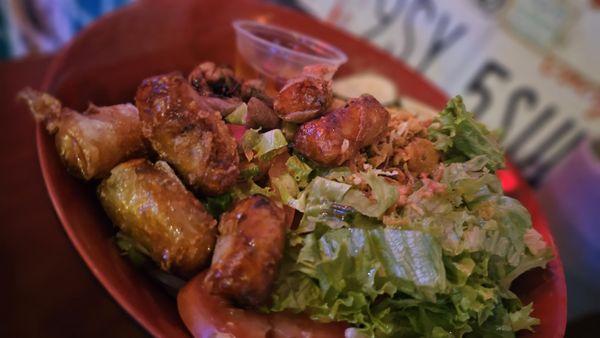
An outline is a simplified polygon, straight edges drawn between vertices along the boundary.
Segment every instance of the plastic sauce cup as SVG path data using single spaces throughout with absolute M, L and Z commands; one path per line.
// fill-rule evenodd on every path
M 237 67 L 248 78 L 254 74 L 246 74 L 252 71 L 245 68 L 250 68 L 259 74 L 271 79 L 280 85 L 286 80 L 300 75 L 305 66 L 320 64 L 327 65 L 331 70 L 329 77 L 333 75 L 339 66 L 348 60 L 346 54 L 332 45 L 315 38 L 284 28 L 249 20 L 237 20 L 232 23 L 236 33 L 236 40 L 238 56 Z

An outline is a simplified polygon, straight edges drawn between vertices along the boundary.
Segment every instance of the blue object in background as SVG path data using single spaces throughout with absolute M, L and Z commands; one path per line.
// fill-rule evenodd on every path
M 0 5 L 0 59 L 4 59 L 24 56 L 28 54 L 41 54 L 55 51 L 72 38 L 77 32 L 100 16 L 132 1 L 133 0 L 1 0 Z

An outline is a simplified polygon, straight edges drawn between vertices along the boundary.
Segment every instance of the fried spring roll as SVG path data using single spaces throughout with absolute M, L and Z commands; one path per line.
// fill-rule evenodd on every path
M 218 111 L 208 111 L 201 109 L 200 96 L 178 72 L 148 78 L 139 86 L 136 96 L 136 104 L 140 112 L 144 136 L 149 140 L 152 147 L 162 159 L 170 163 L 180 175 L 185 183 L 197 190 L 210 195 L 217 195 L 225 192 L 234 185 L 239 173 L 239 161 L 236 142 Z
M 98 196 L 109 217 L 118 228 L 133 239 L 149 252 L 150 256 L 163 270 L 173 272 L 182 276 L 190 276 L 197 272 L 209 262 L 216 238 L 216 221 L 205 209 L 203 205 L 187 190 L 166 162 L 159 161 L 153 164 L 144 159 L 135 159 L 118 165 L 111 171 L 111 175 L 102 182 L 98 188 Z
M 36 120 L 45 124 L 47 131 L 51 134 L 55 134 L 55 141 L 56 147 L 62 161 L 71 173 L 85 180 L 105 177 L 115 165 L 125 160 L 142 155 L 144 151 L 144 143 L 141 129 L 141 125 L 136 107 L 130 104 L 123 104 L 101 107 L 90 105 L 86 111 L 82 114 L 61 105 L 60 101 L 50 95 L 27 88 L 19 93 L 19 97 L 27 103 Z
M 268 198 L 260 195 L 254 195 L 237 203 L 233 209 L 222 216 L 219 226 L 219 236 L 212 261 L 206 280 L 212 291 L 241 305 L 257 306 L 264 303 L 269 297 L 284 249 L 286 228 L 285 211 Z
M 375 142 L 387 128 L 390 118 L 389 112 L 371 95 L 365 94 L 358 98 L 350 100 L 345 107 L 337 109 L 318 119 L 310 121 L 302 125 L 296 133 L 294 141 L 296 150 L 312 160 L 324 166 L 339 166 L 355 155 L 360 149 Z

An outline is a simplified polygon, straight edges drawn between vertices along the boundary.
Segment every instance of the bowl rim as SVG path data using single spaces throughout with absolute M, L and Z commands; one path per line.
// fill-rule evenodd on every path
M 121 307 L 145 330 L 153 336 L 161 336 L 163 332 L 153 321 L 148 319 L 131 303 L 126 294 L 123 293 L 110 282 L 105 272 L 97 269 L 89 254 L 85 250 L 84 245 L 75 234 L 68 221 L 67 212 L 61 205 L 56 182 L 51 180 L 49 159 L 45 154 L 44 139 L 47 135 L 41 123 L 36 123 L 35 135 L 36 139 L 36 149 L 38 161 L 46 189 L 50 200 L 63 229 L 79 255 L 95 277 L 107 291 L 116 303 Z M 147 1 L 142 0 L 123 6 L 117 10 L 107 13 L 100 19 L 93 21 L 63 46 L 53 58 L 44 75 L 41 84 L 41 91 L 47 91 L 58 74 L 58 70 L 63 66 L 68 55 L 72 48 L 78 41 L 91 34 L 108 21 L 115 17 L 124 16 L 131 11 L 135 11 L 136 6 L 143 6 Z M 555 264 L 562 280 L 563 291 L 565 299 L 565 316 L 561 319 L 562 332 L 557 332 L 557 337 L 564 335 L 566 324 L 566 286 L 564 279 L 563 264 L 544 215 L 537 220 L 550 232 L 549 242 L 555 253 L 555 257 L 550 263 Z M 285 7 L 249 0 L 244 0 L 243 2 L 259 5 L 263 8 L 283 12 L 287 15 L 302 16 L 306 17 L 306 15 Z M 527 202 L 527 208 L 531 213 L 540 209 L 531 189 L 527 184 L 523 197 Z M 434 90 L 442 94 L 443 98 L 447 100 L 447 95 L 440 91 L 438 87 L 428 79 L 411 68 L 407 68 L 410 73 L 420 77 Z M 372 51 L 380 57 L 399 63 L 403 63 L 374 45 L 370 44 Z M 339 34 L 350 40 L 361 43 L 368 43 L 349 33 L 333 27 Z M 317 22 L 313 17 L 307 17 L 307 19 Z M 329 27 L 327 23 L 319 22 L 319 24 Z M 521 181 L 519 173 L 515 172 Z M 425 102 L 430 105 L 434 102 Z
M 83 244 L 75 234 L 66 215 L 66 211 L 62 206 L 60 202 L 55 184 L 51 179 L 48 159 L 44 154 L 43 150 L 45 146 L 42 142 L 45 136 L 45 129 L 40 122 L 37 122 L 35 131 L 36 139 L 36 150 L 40 167 L 47 192 L 57 216 L 63 229 L 79 255 L 95 277 L 117 303 L 131 317 L 145 330 L 149 332 L 152 336 L 161 336 L 161 330 L 155 325 L 153 321 L 146 319 L 115 285 L 110 282 L 106 273 L 97 268 L 89 254 L 84 248 Z M 140 1 L 123 6 L 117 10 L 107 13 L 100 19 L 93 21 L 67 42 L 53 58 L 43 77 L 41 85 L 41 90 L 47 92 L 56 77 L 61 66 L 65 63 L 65 59 L 75 43 L 104 25 L 104 21 L 111 20 L 115 17 L 121 16 L 130 11 L 135 10 L 136 6 L 141 6 L 145 1 Z

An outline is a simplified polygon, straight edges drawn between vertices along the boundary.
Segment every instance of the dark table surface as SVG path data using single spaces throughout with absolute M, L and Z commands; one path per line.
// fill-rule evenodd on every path
M 55 214 L 45 188 L 38 162 L 35 143 L 35 124 L 23 105 L 15 101 L 16 92 L 26 86 L 39 87 L 45 71 L 52 58 L 48 56 L 37 56 L 21 60 L 0 63 L 0 155 L 0 239 L 0 337 L 144 337 L 149 336 L 110 296 L 86 266 L 69 241 Z

